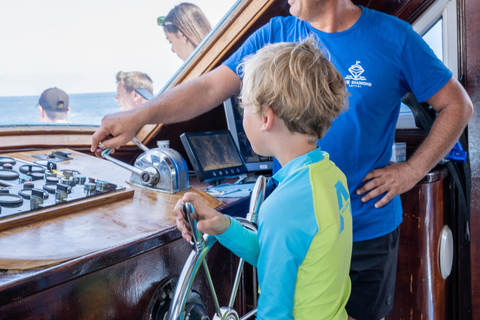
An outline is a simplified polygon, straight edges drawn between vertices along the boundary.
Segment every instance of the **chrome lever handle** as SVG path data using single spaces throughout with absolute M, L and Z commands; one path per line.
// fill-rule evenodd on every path
M 132 137 L 132 142 L 133 142 L 141 149 L 145 152 L 149 151 L 150 149 L 147 147 L 134 137 L 133 139 Z
M 266 178 L 262 175 L 258 177 L 252 192 L 249 209 L 249 213 L 247 215 L 247 220 L 257 225 L 258 215 L 259 209 L 264 200 L 265 196 L 266 184 Z
M 197 221 L 194 216 L 195 214 L 195 210 L 193 204 L 190 202 L 185 202 L 187 203 L 182 203 L 182 208 L 184 216 L 185 221 L 187 222 L 188 226 L 186 226 L 192 234 L 193 243 L 194 247 L 197 252 L 203 249 L 205 246 L 203 235 L 197 228 Z

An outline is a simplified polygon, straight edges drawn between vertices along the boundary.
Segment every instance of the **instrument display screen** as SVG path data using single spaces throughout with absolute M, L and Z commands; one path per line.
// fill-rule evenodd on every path
M 229 130 L 222 130 L 220 131 L 199 132 L 191 133 L 185 133 L 181 135 L 181 140 L 186 150 L 188 156 L 200 181 L 209 181 L 222 180 L 228 178 L 234 177 L 247 172 L 245 164 L 233 139 Z

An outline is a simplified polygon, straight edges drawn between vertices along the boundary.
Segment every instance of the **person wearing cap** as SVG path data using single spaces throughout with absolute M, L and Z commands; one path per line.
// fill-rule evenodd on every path
M 43 122 L 51 122 L 66 123 L 68 115 L 70 111 L 69 104 L 69 98 L 66 92 L 56 87 L 54 87 L 45 90 L 41 95 L 38 103 L 40 114 L 40 120 Z
M 176 53 L 181 60 L 185 61 L 203 39 L 210 31 L 212 29 L 210 24 L 205 15 L 199 7 L 191 3 L 183 2 L 176 6 L 165 16 L 161 16 L 157 18 L 157 24 L 163 27 L 166 36 L 171 45 L 172 52 Z
M 145 73 L 136 71 L 128 72 L 119 71 L 116 75 L 117 85 L 117 94 L 115 98 L 119 105 L 121 110 L 124 111 L 135 108 L 149 100 L 150 97 L 153 97 L 153 80 Z M 138 90 L 140 89 L 144 89 L 144 91 Z

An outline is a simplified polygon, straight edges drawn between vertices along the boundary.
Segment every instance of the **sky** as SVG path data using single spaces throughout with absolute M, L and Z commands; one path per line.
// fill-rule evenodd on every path
M 156 18 L 169 12 L 174 6 L 183 1 L 161 0 L 85 0 L 81 1 L 61 0 L 24 0 L 14 1 L 0 0 L 0 96 L 18 96 L 39 95 L 44 89 L 56 86 L 69 93 L 116 92 L 116 81 L 115 76 L 118 71 L 141 71 L 146 73 L 153 79 L 155 93 L 161 90 L 168 80 L 183 63 L 171 50 L 162 28 L 157 25 Z M 190 0 L 203 10 L 212 26 L 216 25 L 237 0 Z

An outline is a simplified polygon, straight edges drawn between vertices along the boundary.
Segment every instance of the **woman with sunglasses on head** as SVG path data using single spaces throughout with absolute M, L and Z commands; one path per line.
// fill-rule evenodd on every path
M 171 45 L 172 52 L 176 53 L 184 62 L 203 39 L 211 30 L 211 26 L 206 17 L 199 7 L 191 3 L 184 2 L 176 6 L 169 12 L 167 16 L 162 16 L 157 18 L 158 25 L 163 27 L 166 36 Z

